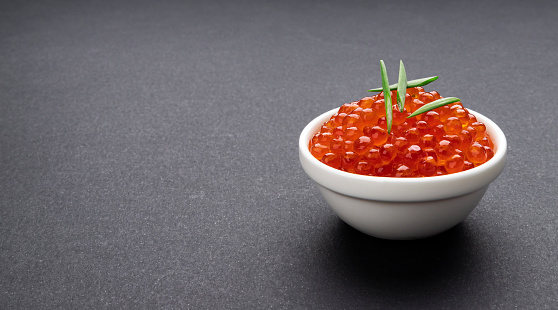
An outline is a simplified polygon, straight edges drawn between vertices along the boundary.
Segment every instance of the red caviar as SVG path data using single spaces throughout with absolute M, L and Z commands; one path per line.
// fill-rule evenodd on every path
M 329 166 L 347 172 L 364 175 L 391 177 L 427 177 L 454 173 L 480 166 L 494 156 L 494 144 L 486 130 L 486 126 L 458 102 L 443 106 L 411 118 L 406 118 L 415 110 L 428 103 L 441 98 L 438 92 L 425 92 L 422 87 L 407 88 L 404 111 L 400 112 L 396 103 L 396 91 L 392 91 L 393 126 L 390 135 L 387 131 L 383 93 L 370 97 L 366 97 L 357 102 L 346 103 L 321 127 L 320 131 L 314 135 L 309 144 L 309 150 L 314 157 Z

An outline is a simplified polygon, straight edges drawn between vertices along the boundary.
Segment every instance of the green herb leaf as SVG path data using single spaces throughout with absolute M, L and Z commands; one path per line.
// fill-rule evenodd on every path
M 424 113 L 442 106 L 460 101 L 460 99 L 455 97 L 445 97 L 447 98 L 442 98 L 426 104 L 418 109 L 409 116 L 407 118 L 413 117 L 418 115 Z
M 430 77 L 424 78 L 408 81 L 407 84 L 407 88 L 417 87 L 420 86 L 424 86 L 438 79 L 438 76 L 434 76 Z M 383 91 L 383 87 L 381 88 L 376 88 L 368 90 L 368 92 L 379 92 Z M 394 84 L 389 86 L 390 90 L 395 90 L 398 88 L 398 84 Z
M 387 126 L 388 134 L 390 133 L 392 124 L 392 112 L 393 114 L 392 107 L 391 92 L 390 90 L 388 78 L 385 65 L 383 60 L 380 60 L 381 68 L 381 73 L 383 89 L 385 103 L 386 117 Z
M 400 66 L 398 83 L 397 90 L 397 98 L 399 110 L 402 112 L 404 111 L 404 106 L 406 94 L 407 84 L 407 79 L 404 65 L 401 59 L 400 62 Z

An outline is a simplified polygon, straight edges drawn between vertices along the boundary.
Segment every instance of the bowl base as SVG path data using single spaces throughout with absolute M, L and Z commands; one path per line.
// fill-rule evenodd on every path
M 438 234 L 451 228 L 464 220 L 478 204 L 488 188 L 488 185 L 468 194 L 447 199 L 419 202 L 415 201 L 409 202 L 396 202 L 367 200 L 344 195 L 318 185 L 319 188 L 325 199 L 333 210 L 345 223 L 366 234 L 383 239 L 398 240 L 408 240 L 424 238 Z

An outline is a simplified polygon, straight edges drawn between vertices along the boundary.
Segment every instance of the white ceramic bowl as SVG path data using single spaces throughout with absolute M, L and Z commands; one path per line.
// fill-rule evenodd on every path
M 478 204 L 491 182 L 499 176 L 504 167 L 506 159 L 507 142 L 503 132 L 496 124 L 486 117 L 469 109 L 470 113 L 474 114 L 480 122 L 484 123 L 495 145 L 494 157 L 482 165 L 466 171 L 447 175 L 421 178 L 403 178 L 381 177 L 359 175 L 338 170 L 323 164 L 312 156 L 308 148 L 309 141 L 320 128 L 338 109 L 336 108 L 320 115 L 309 123 L 302 132 L 299 139 L 299 155 L 302 167 L 309 177 L 315 181 L 323 196 L 336 214 L 345 222 L 356 229 L 366 234 L 385 239 L 417 239 L 436 235 L 460 223 Z

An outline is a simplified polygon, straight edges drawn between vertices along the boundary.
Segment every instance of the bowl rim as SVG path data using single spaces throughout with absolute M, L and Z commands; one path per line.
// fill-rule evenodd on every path
M 448 198 L 466 194 L 490 184 L 501 172 L 505 163 L 507 148 L 507 142 L 503 132 L 491 119 L 471 109 L 467 110 L 478 118 L 476 119 L 485 124 L 488 132 L 495 144 L 494 157 L 482 165 L 462 172 L 440 176 L 403 178 L 360 175 L 339 170 L 326 165 L 312 156 L 308 148 L 309 141 L 319 129 L 339 108 L 334 108 L 318 116 L 308 123 L 302 131 L 299 137 L 299 157 L 304 170 L 314 181 L 327 188 L 342 194 L 360 198 L 387 201 L 418 201 Z M 401 189 L 395 193 L 388 189 L 395 187 Z M 442 185 L 445 191 L 435 191 L 435 189 Z M 448 190 L 448 186 L 454 186 L 453 190 Z M 460 185 L 460 189 L 454 187 Z

